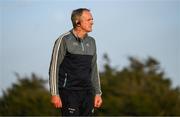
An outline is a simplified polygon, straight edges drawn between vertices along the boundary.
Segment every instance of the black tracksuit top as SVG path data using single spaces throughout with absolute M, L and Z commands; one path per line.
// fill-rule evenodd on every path
M 95 94 L 101 94 L 100 84 L 100 80 L 97 65 L 97 60 L 96 47 L 95 40 L 91 37 L 87 35 L 86 36 L 85 38 L 81 40 L 74 35 L 72 30 L 60 36 L 55 42 L 52 54 L 51 61 L 49 69 L 50 91 L 52 95 L 59 95 L 59 89 L 63 88 L 65 89 L 76 90 L 95 89 Z

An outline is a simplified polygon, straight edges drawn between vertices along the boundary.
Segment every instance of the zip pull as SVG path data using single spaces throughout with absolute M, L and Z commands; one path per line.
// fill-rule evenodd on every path
M 81 43 L 82 51 L 84 51 L 84 46 L 82 40 Z

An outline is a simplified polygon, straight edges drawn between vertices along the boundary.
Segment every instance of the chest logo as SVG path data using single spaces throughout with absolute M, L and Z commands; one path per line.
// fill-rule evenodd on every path
M 73 42 L 73 46 L 78 46 L 78 43 L 77 42 Z
M 86 46 L 89 47 L 90 47 L 89 43 L 87 43 Z

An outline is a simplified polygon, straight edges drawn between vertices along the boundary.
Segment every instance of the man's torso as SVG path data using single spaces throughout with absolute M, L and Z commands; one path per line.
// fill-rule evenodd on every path
M 75 36 L 71 31 L 70 33 L 62 37 L 63 40 L 65 45 L 66 51 L 64 58 L 62 62 L 59 67 L 59 80 L 58 85 L 59 83 L 59 88 L 62 88 L 74 90 L 90 89 L 92 88 L 91 75 L 91 64 L 93 56 L 94 55 L 96 50 L 95 43 L 94 39 L 92 37 L 88 36 L 87 36 L 82 40 L 79 39 L 75 37 Z

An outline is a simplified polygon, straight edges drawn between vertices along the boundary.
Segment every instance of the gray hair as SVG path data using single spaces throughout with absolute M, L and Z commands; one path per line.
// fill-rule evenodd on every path
M 85 11 L 89 11 L 90 13 L 90 10 L 86 8 L 79 8 L 74 10 L 73 10 L 71 15 L 71 19 L 73 26 L 73 28 L 76 28 L 77 26 L 77 24 L 80 23 L 80 18 L 84 10 Z M 78 23 L 76 21 L 78 20 Z

